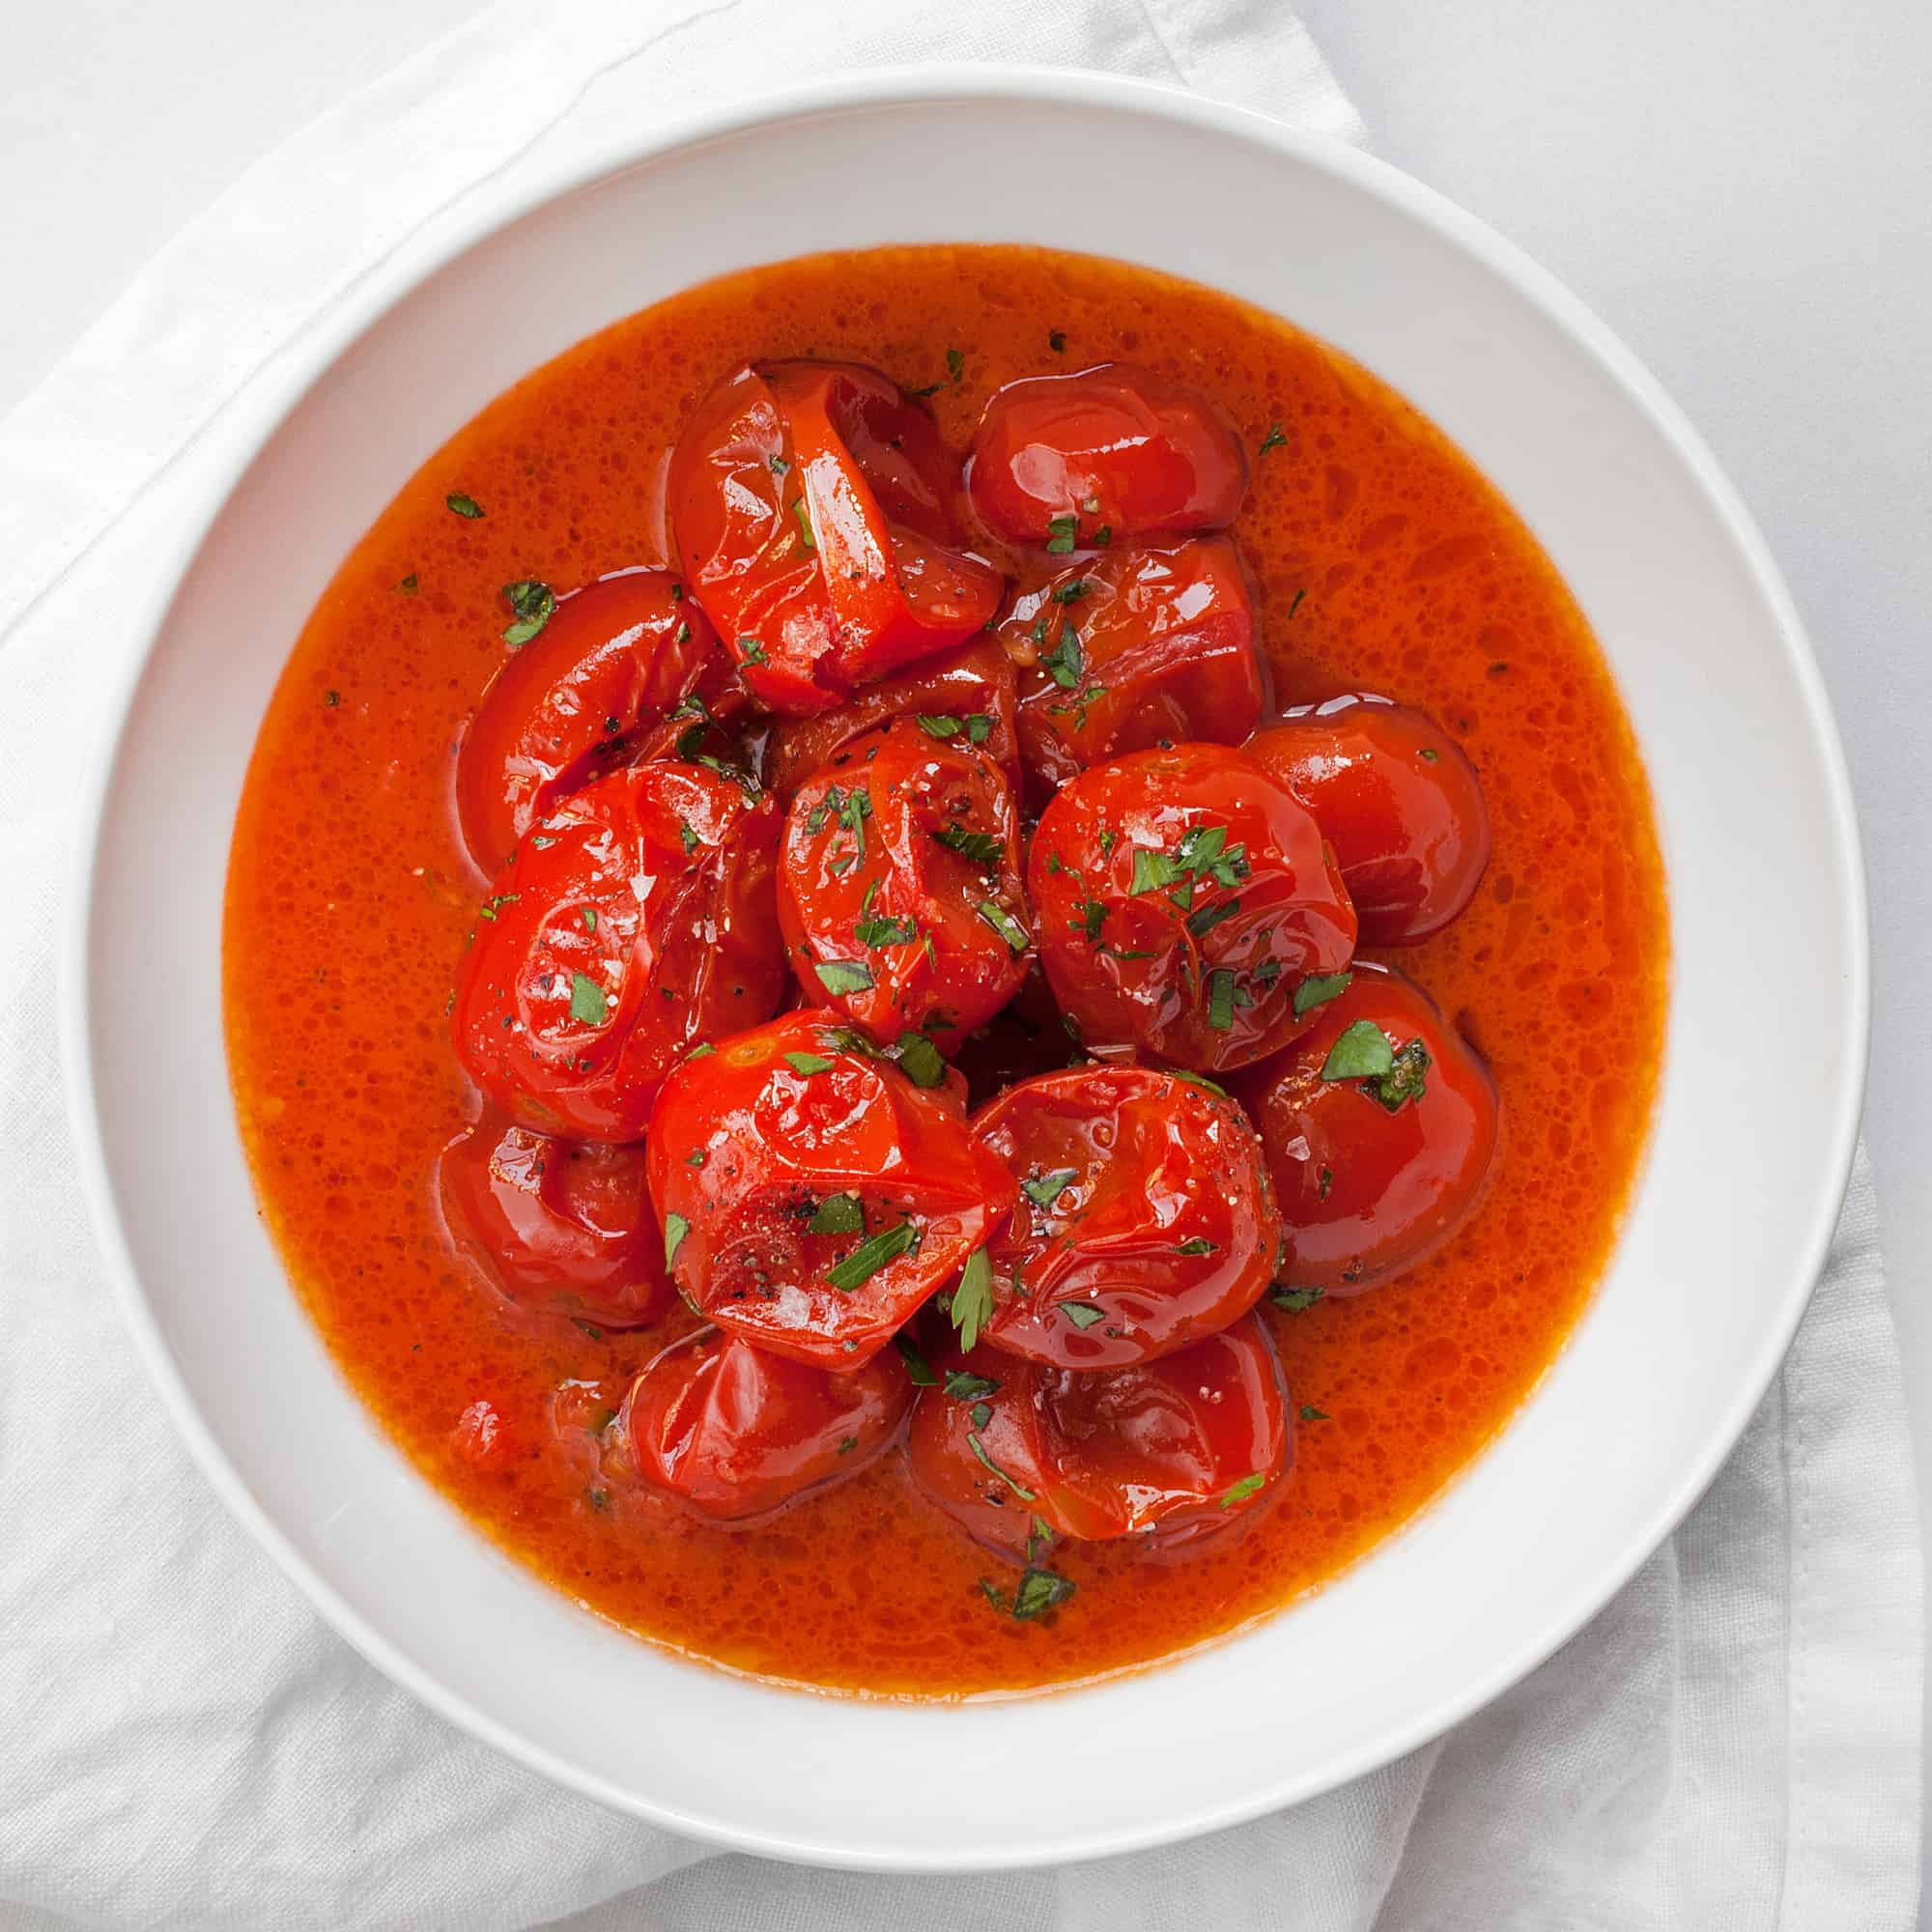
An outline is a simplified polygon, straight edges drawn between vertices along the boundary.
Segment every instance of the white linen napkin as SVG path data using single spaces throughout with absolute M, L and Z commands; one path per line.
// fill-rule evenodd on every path
M 0 1926 L 466 1927 L 815 1927 L 1342 1928 L 1426 1932 L 1508 1928 L 1908 1927 L 1918 1889 L 1921 1623 L 1916 1504 L 1869 1172 L 1861 1159 L 1826 1278 L 1779 1378 L 1734 1458 L 1687 1524 L 1586 1633 L 1490 1710 L 1394 1766 L 1309 1804 L 1191 1845 L 1058 1871 L 957 1880 L 902 1880 L 808 1872 L 710 1852 L 561 1792 L 445 1726 L 360 1662 L 223 1513 L 162 1418 L 114 1316 L 71 1170 L 52 1016 L 53 941 L 69 870 L 75 780 L 145 604 L 238 439 L 232 403 L 378 262 L 430 250 L 478 183 L 559 162 L 614 128 L 835 69 L 933 58 L 1035 60 L 1164 77 L 1353 139 L 1359 125 L 1281 0 L 598 0 L 573 7 L 505 0 L 290 140 L 182 234 L 0 430 L 0 545 L 11 578 L 0 661 Z

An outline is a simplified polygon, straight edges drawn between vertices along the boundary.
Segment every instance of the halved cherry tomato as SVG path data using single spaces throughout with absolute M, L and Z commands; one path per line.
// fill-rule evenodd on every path
M 776 1009 L 787 979 L 776 914 L 775 861 L 782 822 L 775 802 L 703 768 L 654 761 L 614 773 L 564 802 L 519 844 L 516 857 L 495 882 L 457 980 L 452 1026 L 459 1059 L 489 1099 L 526 1125 L 587 1140 L 625 1142 L 641 1136 L 661 1079 L 688 1041 L 754 1024 Z
M 673 1274 L 694 1308 L 772 1352 L 838 1371 L 869 1361 L 926 1297 L 957 1273 L 1014 1205 L 1013 1183 L 950 1103 L 918 1084 L 835 1012 L 794 1012 L 686 1060 L 666 1082 L 650 1129 L 647 1176 Z
M 661 1237 L 649 1206 L 642 1148 L 567 1141 L 530 1131 L 490 1112 L 449 1145 L 438 1162 L 439 1189 L 449 1230 L 512 1299 L 578 1314 L 610 1328 L 637 1325 L 651 1320 L 670 1298 Z
M 762 1350 L 711 1327 L 678 1340 L 651 1361 L 629 1388 L 615 1427 L 617 1440 L 645 1482 L 679 1497 L 709 1520 L 742 1524 L 767 1516 L 802 1494 L 847 1479 L 872 1463 L 895 1440 L 915 1392 L 902 1362 L 889 1354 L 841 1375 Z
M 615 763 L 629 760 L 632 734 L 660 723 L 697 687 L 708 668 L 724 679 L 730 672 L 709 622 L 669 572 L 639 568 L 607 577 L 560 598 L 543 632 L 509 657 L 491 682 L 464 736 L 457 766 L 457 801 L 465 840 L 480 869 L 495 874 L 520 839 L 562 799 Z
M 1188 1540 L 1230 1527 L 1272 1499 L 1293 1461 L 1293 1428 L 1273 1346 L 1261 1321 L 1250 1316 L 1180 1351 L 1133 1367 L 1080 1373 L 1058 1370 L 981 1349 L 964 1356 L 949 1342 L 932 1352 L 934 1382 L 920 1392 L 907 1440 L 909 1466 L 923 1490 L 979 1542 L 1036 1566 L 1044 1561 L 1054 1537 L 1094 1542 L 1149 1532 L 1160 1543 Z
M 781 878 L 780 918 L 792 965 L 809 999 L 834 1006 L 884 1042 L 916 1029 L 950 1053 L 965 1032 L 997 1011 L 1017 989 L 1031 960 L 1030 916 L 1023 894 L 1017 813 L 1007 777 L 983 751 L 957 736 L 937 737 L 917 718 L 901 718 L 886 728 L 853 740 L 798 791 L 787 815 Z
M 1091 1049 L 1104 1055 L 1134 1047 L 1175 1065 L 1211 1071 L 1245 1065 L 1278 1048 L 1303 1027 L 1295 997 L 1303 977 L 1335 973 L 1348 963 L 1356 937 L 1354 913 L 1312 815 L 1280 784 L 1240 753 L 1216 746 L 1184 745 L 1130 755 L 1089 769 L 1061 790 L 1038 822 L 1028 866 L 1040 955 L 1056 996 Z
M 1490 856 L 1491 832 L 1479 780 L 1465 753 L 1428 714 L 1370 695 L 1350 695 L 1289 710 L 1280 724 L 1256 734 L 1242 748 L 1310 809 L 1333 849 L 1358 916 L 1362 943 L 1384 946 L 1416 943 L 1448 923 L 1469 902 Z
M 1066 552 L 1158 535 L 1181 535 L 1223 528 L 1233 523 L 1246 492 L 1247 461 L 1239 438 L 1215 404 L 1200 392 L 1143 368 L 1113 362 L 1069 375 L 1027 378 L 1006 385 L 989 400 L 974 441 L 966 472 L 972 505 L 988 529 L 1007 541 Z
M 1004 579 L 989 564 L 957 549 L 951 464 L 930 418 L 878 372 L 854 365 L 797 361 L 747 367 L 718 385 L 689 419 L 672 458 L 668 496 L 678 547 L 696 594 L 731 649 L 752 695 L 781 714 L 807 715 L 836 707 L 856 687 L 923 656 L 955 647 L 984 626 L 996 609 Z
M 1499 1103 L 1490 1074 L 1426 994 L 1399 973 L 1357 961 L 1345 985 L 1312 1010 L 1313 1026 L 1285 1054 L 1239 1076 L 1236 1088 L 1262 1134 L 1288 1233 L 1280 1279 L 1287 1286 L 1345 1296 L 1385 1281 L 1440 1248 L 1473 1211 L 1497 1143 Z
M 1039 1077 L 1011 1088 L 973 1119 L 974 1131 L 1006 1164 L 1023 1196 L 1011 1219 L 991 1243 L 993 1308 L 982 1334 L 997 1349 L 1066 1368 L 1087 1370 L 1126 1365 L 1167 1354 L 1229 1324 L 1254 1306 L 1271 1282 L 1283 1234 L 1259 1138 L 1233 1099 L 1192 1078 L 1147 1068 L 1092 1065 Z
M 848 741 L 899 716 L 914 715 L 928 721 L 931 731 L 981 747 L 1016 783 L 1019 776 L 1014 667 L 997 643 L 982 637 L 953 654 L 926 659 L 903 673 L 863 688 L 838 709 L 808 718 L 779 720 L 770 737 L 764 780 L 784 803 Z
M 1235 544 L 1217 538 L 1188 542 L 1169 550 L 1120 550 L 1095 556 L 1015 597 L 998 627 L 1001 639 L 1019 665 L 1019 724 L 1023 759 L 1043 796 L 1086 767 L 1122 753 L 1187 741 L 1237 744 L 1256 728 L 1264 699 L 1262 670 L 1255 645 L 1252 603 Z

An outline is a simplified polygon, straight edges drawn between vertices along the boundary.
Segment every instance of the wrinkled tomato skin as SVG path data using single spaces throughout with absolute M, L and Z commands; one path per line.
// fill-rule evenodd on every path
M 491 876 L 502 868 L 518 841 L 562 799 L 600 774 L 598 761 L 614 762 L 634 735 L 659 724 L 698 687 L 708 668 L 729 676 L 711 625 L 671 572 L 639 568 L 606 577 L 561 598 L 544 630 L 508 657 L 494 677 L 466 731 L 457 762 L 457 803 L 465 841 L 479 869 Z
M 644 1368 L 626 1394 L 615 1428 L 622 1454 L 644 1484 L 677 1498 L 708 1520 L 747 1527 L 767 1520 L 801 1495 L 847 1480 L 873 1463 L 897 1440 L 915 1392 L 903 1365 L 890 1352 L 850 1373 L 835 1374 L 753 1348 L 716 1329 L 704 1329 L 671 1344 Z
M 1247 460 L 1240 440 L 1218 407 L 1203 394 L 1141 367 L 1103 363 L 1075 374 L 1020 379 L 990 398 L 973 442 L 966 472 L 972 508 L 988 530 L 1012 545 L 1044 546 L 1055 536 L 1054 519 L 1076 518 L 1075 548 L 1224 529 L 1232 524 L 1246 493 Z
M 1289 710 L 1280 724 L 1255 735 L 1242 748 L 1312 810 L 1330 844 L 1356 908 L 1362 944 L 1383 946 L 1415 944 L 1449 923 L 1470 900 L 1489 860 L 1492 835 L 1479 778 L 1463 749 L 1426 713 L 1375 696 L 1352 695 Z
M 979 743 L 1017 785 L 1020 775 L 1015 669 L 1005 652 L 990 639 L 980 639 L 953 653 L 924 660 L 903 672 L 862 689 L 837 709 L 809 718 L 778 720 L 768 745 L 765 781 L 783 803 L 849 741 L 904 715 L 954 720 L 970 742 Z
M 671 1296 L 660 1234 L 649 1207 L 642 1148 L 564 1141 L 530 1131 L 486 1110 L 484 1118 L 450 1144 L 438 1162 L 437 1184 L 447 1227 L 497 1286 L 513 1300 L 583 1318 L 613 1329 L 642 1324 L 663 1311 Z
M 747 367 L 723 382 L 696 408 L 672 455 L 668 500 L 678 550 L 695 593 L 733 655 L 751 695 L 781 715 L 807 716 L 836 708 L 858 687 L 921 658 L 959 646 L 984 626 L 996 610 L 1004 580 L 992 566 L 957 548 L 952 466 L 930 418 L 877 371 L 847 364 L 786 362 Z
M 970 1132 L 955 1101 L 915 1085 L 888 1060 L 851 1048 L 851 1028 L 841 1015 L 824 1010 L 793 1012 L 684 1062 L 666 1081 L 650 1129 L 646 1174 L 675 1279 L 692 1306 L 728 1330 L 773 1352 L 839 1373 L 863 1367 L 927 1296 L 950 1281 L 1013 1208 L 1013 1187 L 1005 1170 Z M 919 1243 L 840 1291 L 828 1274 L 867 1242 L 909 1220 Z M 814 1233 L 810 1224 L 829 1197 L 857 1195 L 864 1230 Z
M 1106 1058 L 1132 1049 L 1179 1066 L 1214 1073 L 1264 1058 L 1301 1030 L 1293 996 L 1304 976 L 1332 974 L 1348 964 L 1357 936 L 1353 909 L 1314 818 L 1289 791 L 1241 753 L 1222 747 L 1192 744 L 1131 754 L 1090 769 L 1062 788 L 1041 817 L 1030 852 L 1028 878 L 1040 957 L 1056 997 L 1089 1049 Z M 1179 864 L 1192 850 L 1197 865 L 1155 886 L 1146 867 Z M 1202 865 L 1217 835 L 1228 856 Z
M 1501 1129 L 1495 1088 L 1486 1068 L 1423 990 L 1398 973 L 1358 961 L 1347 990 L 1314 1010 L 1315 1025 L 1284 1054 L 1238 1076 L 1235 1086 L 1261 1133 L 1287 1229 L 1281 1281 L 1343 1297 L 1386 1282 L 1439 1250 L 1478 1207 Z M 1429 1059 L 1421 1095 L 1405 1099 L 1393 1112 L 1354 1079 L 1322 1080 L 1321 1072 L 1341 1033 L 1363 1019 L 1379 1027 L 1397 1053 L 1419 1040 Z
M 1293 1423 L 1274 1347 L 1259 1319 L 1249 1316 L 1172 1355 L 1131 1367 L 1085 1374 L 1059 1370 L 980 1348 L 966 1356 L 946 1341 L 933 1351 L 934 1384 L 920 1390 L 907 1437 L 908 1462 L 919 1487 L 976 1541 L 1017 1561 L 1051 1562 L 1039 1522 L 1056 1538 L 1095 1542 L 1141 1534 L 1155 1548 L 1189 1543 L 1229 1530 L 1271 1503 L 1293 1463 Z M 948 1392 L 948 1372 L 994 1383 L 992 1393 L 957 1395 Z M 975 1404 L 983 1405 L 984 1426 L 975 1423 Z
M 1043 800 L 1081 770 L 1122 753 L 1189 741 L 1237 745 L 1255 729 L 1264 703 L 1263 668 L 1256 647 L 1253 603 L 1237 551 L 1228 539 L 1210 537 L 1165 550 L 1135 549 L 1105 552 L 1013 598 L 997 633 L 1016 664 L 1021 753 L 1035 795 Z
M 787 813 L 778 906 L 787 951 L 807 1000 L 835 1007 L 884 1044 L 909 1030 L 925 1032 L 944 1054 L 1013 996 L 1031 964 L 1030 915 L 1024 895 L 1017 810 L 1008 779 L 984 751 L 956 739 L 936 740 L 913 718 L 905 718 L 850 743 L 798 791 Z M 940 833 L 954 829 L 994 840 L 998 858 L 982 864 L 940 842 Z M 867 975 L 870 983 L 848 991 L 838 976 Z M 1004 932 L 981 909 L 991 907 L 1007 924 Z
M 974 1132 L 1004 1162 L 1021 1195 L 1013 1215 L 989 1247 L 995 1303 L 983 1339 L 995 1349 L 1074 1371 L 1122 1367 L 1171 1354 L 1246 1315 L 1268 1288 L 1283 1235 L 1260 1140 L 1235 1102 L 1186 1078 L 1144 1067 L 1089 1065 L 1037 1078 L 1010 1089 L 973 1118 Z
M 736 783 L 698 767 L 652 761 L 614 773 L 567 800 L 519 844 L 516 856 L 495 882 L 458 973 L 451 1025 L 459 1060 L 489 1100 L 527 1127 L 584 1140 L 626 1142 L 641 1137 L 663 1075 L 691 1041 L 753 1025 L 774 1011 L 788 980 L 776 913 L 776 861 L 782 817 L 769 796 L 749 799 Z

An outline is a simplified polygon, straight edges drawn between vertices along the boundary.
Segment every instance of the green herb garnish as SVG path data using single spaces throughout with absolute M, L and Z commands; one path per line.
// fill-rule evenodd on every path
M 1321 1080 L 1373 1079 L 1389 1073 L 1394 1064 L 1394 1052 L 1386 1036 L 1373 1020 L 1362 1019 L 1353 1022 L 1340 1034 L 1331 1047 L 1321 1070 Z
M 1351 983 L 1352 974 L 1350 970 L 1334 974 L 1310 976 L 1298 981 L 1293 997 L 1293 1010 L 1297 1017 L 1339 996 Z
M 922 1237 L 920 1229 L 909 1219 L 869 1238 L 826 1273 L 827 1283 L 839 1293 L 847 1293 L 862 1286 L 876 1273 L 895 1260 L 917 1248 Z
M 516 620 L 501 633 L 503 640 L 518 648 L 540 635 L 556 609 L 556 600 L 547 584 L 534 579 L 519 581 L 503 586 L 501 593 L 511 606 Z
M 609 1016 L 609 999 L 601 984 L 581 973 L 573 974 L 569 1010 L 571 1018 L 586 1025 L 599 1026 L 606 1024 Z
M 835 997 L 848 995 L 870 989 L 875 982 L 868 967 L 859 960 L 830 960 L 816 963 L 814 971 L 824 989 Z
M 951 1298 L 952 1320 L 958 1335 L 961 1350 L 971 1352 L 993 1311 L 991 1286 L 992 1274 L 990 1258 L 982 1247 L 976 1250 L 968 1260 Z
M 848 1192 L 830 1196 L 820 1203 L 808 1225 L 810 1232 L 817 1235 L 843 1235 L 864 1232 L 865 1221 L 862 1202 L 857 1194 Z

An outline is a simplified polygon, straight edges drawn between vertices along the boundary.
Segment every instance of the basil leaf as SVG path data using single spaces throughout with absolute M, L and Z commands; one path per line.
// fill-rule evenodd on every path
M 609 1016 L 609 999 L 603 987 L 581 972 L 573 975 L 569 1011 L 573 1019 L 587 1025 L 601 1026 L 607 1023 Z
M 1059 1197 L 1079 1176 L 1076 1168 L 1065 1168 L 1046 1173 L 1022 1183 L 1021 1192 L 1037 1207 L 1043 1209 L 1050 1209 Z
M 874 980 L 869 968 L 862 962 L 849 960 L 819 961 L 813 970 L 825 990 L 836 997 L 866 991 L 873 986 Z
M 1394 1052 L 1386 1036 L 1373 1020 L 1362 1019 L 1353 1022 L 1340 1034 L 1331 1048 L 1321 1070 L 1321 1078 L 1326 1081 L 1350 1079 L 1372 1079 L 1388 1073 L 1394 1065 Z
M 680 1213 L 672 1212 L 667 1215 L 665 1223 L 665 1262 L 667 1268 L 671 1267 L 690 1231 L 691 1224 L 687 1218 Z
M 974 1402 L 997 1392 L 1000 1385 L 996 1379 L 962 1370 L 948 1370 L 944 1378 L 945 1391 L 948 1396 L 957 1400 Z
M 782 1056 L 788 1065 L 799 1074 L 808 1076 L 832 1070 L 833 1063 L 820 1056 L 803 1052 L 787 1052 Z
M 1060 1310 L 1078 1328 L 1085 1329 L 1105 1320 L 1104 1310 L 1090 1303 L 1068 1302 L 1060 1304 Z
M 810 1232 L 819 1235 L 840 1235 L 864 1232 L 865 1221 L 862 1202 L 857 1194 L 848 1192 L 832 1195 L 821 1202 L 809 1223 Z
M 1337 997 L 1347 989 L 1352 980 L 1352 972 L 1345 971 L 1336 974 L 1306 977 L 1297 983 L 1293 998 L 1293 1009 L 1296 1017 Z

